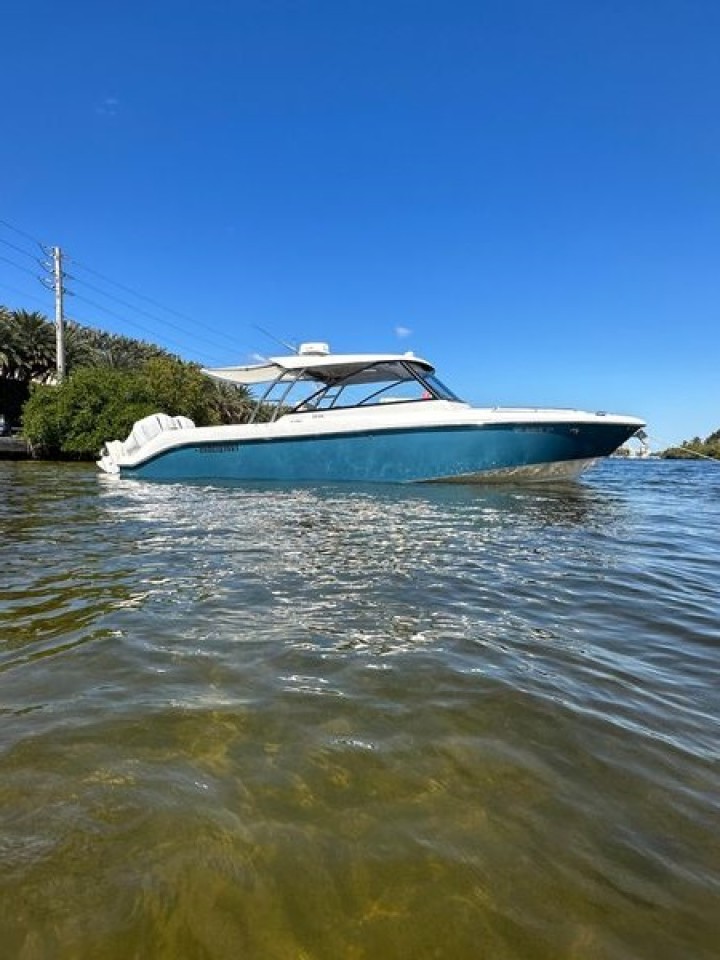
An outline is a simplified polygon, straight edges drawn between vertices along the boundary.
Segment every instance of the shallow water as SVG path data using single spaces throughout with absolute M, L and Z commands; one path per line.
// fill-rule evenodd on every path
M 720 939 L 720 464 L 609 461 L 574 486 L 540 488 L 207 486 L 155 485 L 101 476 L 86 466 L 0 463 L 0 939 L 3 957 L 21 960 L 188 958 L 431 958 L 509 960 L 717 958 Z

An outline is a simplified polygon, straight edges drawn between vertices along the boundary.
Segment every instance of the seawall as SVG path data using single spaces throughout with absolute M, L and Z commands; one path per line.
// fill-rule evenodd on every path
M 25 439 L 20 437 L 0 437 L 0 459 L 29 459 L 31 455 L 29 445 Z

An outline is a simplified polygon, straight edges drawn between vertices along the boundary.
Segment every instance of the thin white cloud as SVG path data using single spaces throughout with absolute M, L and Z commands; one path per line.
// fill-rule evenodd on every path
M 117 98 L 111 97 L 106 97 L 95 109 L 96 113 L 103 116 L 116 116 L 121 102 Z
M 408 337 L 412 334 L 412 330 L 404 326 L 395 326 L 395 333 L 398 338 L 403 339 Z

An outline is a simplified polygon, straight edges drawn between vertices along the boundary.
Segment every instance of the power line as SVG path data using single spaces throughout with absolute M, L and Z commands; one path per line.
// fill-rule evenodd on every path
M 130 320 L 113 310 L 79 294 L 75 294 L 76 299 L 80 300 L 114 317 L 123 323 L 135 328 L 152 337 L 158 336 L 154 332 Z M 188 353 L 187 347 L 167 338 L 163 338 L 165 342 L 182 351 Z M 192 351 L 196 357 L 203 356 L 193 351 Z
M 33 300 L 46 306 L 46 301 L 32 294 L 26 292 L 4 282 L 0 282 L 0 287 L 11 291 L 27 299 Z
M 205 337 L 198 337 L 197 333 L 182 327 L 168 320 L 166 320 L 113 294 L 108 293 L 95 285 L 74 275 L 68 275 L 69 278 L 75 282 L 83 285 L 105 297 L 127 307 L 135 312 L 177 331 L 194 337 L 194 339 L 203 341 L 211 346 L 221 349 L 226 349 L 224 346 Z
M 47 308 L 47 303 L 40 298 L 21 289 L 0 281 L 0 288 L 10 291 L 22 297 L 27 300 L 32 300 Z M 84 318 L 75 316 L 67 318 L 70 322 L 91 328 L 93 328 L 93 323 Z M 207 361 L 212 360 L 214 363 L 214 358 L 210 358 L 199 354 L 194 354 L 206 365 L 213 365 Z M 129 321 L 117 314 L 116 316 L 132 326 L 138 326 Z M 187 355 L 188 351 L 183 347 L 183 352 Z M 144 328 L 140 327 L 143 332 L 148 332 Z
M 0 219 L 0 223 L 7 228 L 19 235 L 22 236 L 36 244 L 45 252 L 46 250 L 46 245 L 39 240 L 37 238 L 15 226 L 4 219 Z
M 0 242 L 31 259 L 38 264 L 39 261 L 35 255 L 20 247 L 1 237 L 0 238 Z
M 227 347 L 207 337 L 199 336 L 197 332 L 198 327 L 216 337 L 220 338 L 236 350 L 249 350 L 248 346 L 243 344 L 219 330 L 214 330 L 191 316 L 169 307 L 146 295 L 97 271 L 74 258 L 64 255 L 64 260 L 72 263 L 76 267 L 123 291 L 138 299 L 146 302 L 167 313 L 188 321 L 193 325 L 194 329 L 189 330 L 104 290 L 81 277 L 65 273 L 64 276 L 95 291 L 102 296 L 152 320 L 209 345 L 227 352 Z M 43 253 L 50 256 L 51 248 L 31 234 L 0 218 L 0 224 L 13 232 L 37 245 Z M 157 333 L 131 321 L 107 308 L 88 299 L 79 297 L 95 307 L 140 330 L 152 338 L 158 338 Z M 0 237 L 0 242 L 35 261 L 43 269 L 47 269 L 48 265 L 40 261 L 28 251 Z M 0 255 L 0 259 L 20 270 L 40 280 L 44 285 L 47 281 L 37 277 L 32 271 L 14 261 Z
M 168 354 L 176 355 L 171 341 L 165 341 L 165 344 L 159 344 L 156 337 L 152 342 L 144 338 L 140 340 L 136 335 L 135 337 L 105 329 L 101 332 L 111 337 L 126 337 L 148 345 Z M 181 350 L 183 359 L 189 362 L 194 362 L 206 367 L 215 365 L 208 357 L 186 349 L 178 345 L 177 349 Z M 85 328 L 96 329 L 93 322 L 73 311 L 73 315 L 65 317 L 67 322 Z M 144 332 L 148 332 L 134 324 L 129 324 Z
M 108 277 L 72 258 L 66 258 L 76 266 L 114 286 L 179 318 L 195 324 L 200 323 L 197 319 L 167 306 L 152 298 L 138 292 L 127 286 Z M 236 348 L 238 345 L 234 338 L 201 324 L 206 329 L 224 339 Z M 151 314 L 145 314 L 159 321 L 173 327 L 170 322 L 157 317 Z M 91 286 L 87 281 L 74 277 L 76 281 Z M 179 327 L 174 327 L 182 332 L 190 332 Z M 102 294 L 111 298 L 111 294 Z M 125 303 L 120 299 L 118 302 Z
M 0 255 L 0 259 L 9 264 L 13 266 L 17 269 L 30 275 L 37 279 L 37 274 L 33 271 L 20 264 L 18 264 L 6 257 Z

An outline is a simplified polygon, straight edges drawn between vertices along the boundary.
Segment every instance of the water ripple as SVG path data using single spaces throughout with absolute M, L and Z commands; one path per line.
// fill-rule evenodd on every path
M 0 928 L 8 955 L 19 958 L 328 957 L 644 958 L 714 958 L 720 934 L 717 918 L 720 716 L 717 671 L 720 613 L 720 470 L 705 464 L 608 463 L 580 485 L 529 489 L 155 485 L 100 477 L 84 466 L 0 463 L 3 552 L 0 616 L 0 800 L 2 804 Z

